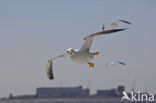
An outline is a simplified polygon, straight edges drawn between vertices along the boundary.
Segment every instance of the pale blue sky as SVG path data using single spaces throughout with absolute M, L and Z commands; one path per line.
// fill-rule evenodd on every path
M 151 92 L 156 93 L 155 73 L 156 73 L 155 63 L 156 59 L 156 46 L 155 48 L 156 40 L 156 1 L 154 0 L 88 0 L 76 0 L 78 1 L 67 0 L 0 0 L 0 97 L 8 96 L 11 92 L 13 95 L 34 94 L 36 87 L 72 86 L 82 85 L 86 88 L 88 85 L 88 81 L 91 81 L 89 86 L 93 93 L 98 89 L 108 89 L 113 88 L 121 84 L 126 86 L 127 91 L 130 91 L 134 81 L 136 82 L 136 91 L 145 91 L 146 89 Z M 102 23 L 113 20 L 117 20 L 122 19 L 132 22 L 132 25 L 129 30 L 96 38 L 92 46 L 92 50 L 101 52 L 102 53 L 93 60 L 95 64 L 95 69 L 90 69 L 87 64 L 80 65 L 73 62 L 68 58 L 60 59 L 54 62 L 54 68 L 55 80 L 49 81 L 46 75 L 45 66 L 49 58 L 65 53 L 66 49 L 70 47 L 75 48 L 80 48 L 83 42 L 82 38 L 92 33 L 100 31 Z M 110 68 L 109 69 L 104 67 L 107 62 L 118 60 L 126 62 L 126 67 L 118 66 Z

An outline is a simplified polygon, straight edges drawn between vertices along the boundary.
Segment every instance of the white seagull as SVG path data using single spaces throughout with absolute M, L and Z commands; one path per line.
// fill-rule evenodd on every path
M 115 27 L 119 26 L 119 22 L 120 22 L 131 25 L 133 24 L 125 20 L 120 20 L 122 19 L 114 21 L 109 21 L 103 24 L 102 25 L 102 30 L 104 30 L 106 25 L 108 24 L 109 25 L 113 27 Z
M 126 63 L 119 61 L 115 62 L 111 62 L 105 65 L 105 67 L 108 67 L 110 65 L 111 66 L 115 66 L 117 64 L 124 65 L 122 66 L 126 65 Z
M 68 56 L 69 55 L 71 57 L 72 61 L 76 62 L 74 63 L 83 64 L 88 63 L 90 68 L 94 68 L 94 63 L 90 62 L 94 57 L 94 56 L 99 55 L 99 52 L 93 52 L 95 53 L 90 52 L 90 48 L 93 41 L 94 37 L 106 34 L 117 32 L 122 31 L 128 29 L 126 28 L 122 29 L 118 29 L 104 30 L 100 32 L 95 33 L 87 36 L 87 37 L 84 38 L 84 42 L 81 48 L 80 49 L 80 50 L 73 49 L 71 48 L 67 49 L 67 54 L 61 55 L 56 57 L 49 60 L 48 61 L 47 68 L 46 66 L 47 74 L 49 79 L 54 79 L 53 73 L 53 69 L 52 65 L 53 61 L 59 58 Z

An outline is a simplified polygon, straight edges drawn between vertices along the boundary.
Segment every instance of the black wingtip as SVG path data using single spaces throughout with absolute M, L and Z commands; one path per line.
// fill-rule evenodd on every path
M 114 29 L 106 30 L 99 33 L 103 34 L 107 34 L 116 32 L 123 31 L 128 29 L 130 28 L 125 28 L 121 29 Z
M 123 22 L 127 24 L 131 25 L 133 24 L 129 22 L 124 20 L 120 20 L 118 21 Z
M 113 30 L 120 31 L 121 31 L 129 29 L 130 28 L 124 28 L 122 29 L 115 29 Z
M 46 69 L 47 75 L 49 80 L 53 80 L 54 78 L 52 65 L 52 60 L 48 60 L 48 63 Z
M 49 77 L 49 80 L 54 80 L 54 77 Z
M 119 64 L 126 65 L 125 63 L 118 61 Z

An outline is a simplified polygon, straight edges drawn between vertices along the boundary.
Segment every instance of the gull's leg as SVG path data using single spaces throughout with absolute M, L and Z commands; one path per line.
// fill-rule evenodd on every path
M 94 63 L 88 62 L 90 68 L 94 68 Z
M 94 55 L 93 56 L 99 55 L 100 52 L 96 52 L 92 54 Z

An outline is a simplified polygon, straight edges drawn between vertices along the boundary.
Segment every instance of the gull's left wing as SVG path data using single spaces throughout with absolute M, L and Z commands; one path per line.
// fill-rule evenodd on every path
M 84 42 L 80 50 L 81 51 L 89 51 L 90 48 L 93 41 L 94 37 L 106 34 L 108 34 L 121 31 L 128 29 L 129 28 L 125 28 L 123 29 L 116 29 L 106 30 L 99 32 L 89 35 L 88 36 L 84 38 Z
M 50 80 L 53 80 L 54 79 L 53 68 L 53 61 L 57 59 L 63 57 L 65 57 L 70 54 L 63 54 L 65 55 L 61 55 L 56 57 L 49 60 L 48 61 L 46 68 L 47 75 Z

